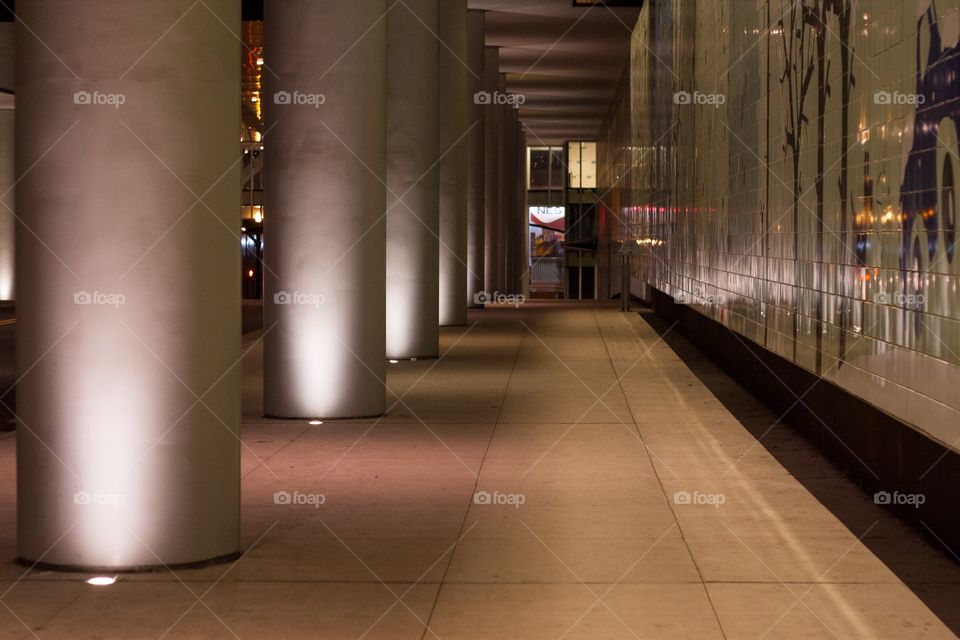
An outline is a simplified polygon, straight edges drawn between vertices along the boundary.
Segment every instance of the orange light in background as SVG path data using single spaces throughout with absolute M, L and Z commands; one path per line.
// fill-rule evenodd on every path
M 255 270 L 252 269 L 248 270 L 248 275 L 249 277 L 253 277 L 255 272 L 253 271 Z

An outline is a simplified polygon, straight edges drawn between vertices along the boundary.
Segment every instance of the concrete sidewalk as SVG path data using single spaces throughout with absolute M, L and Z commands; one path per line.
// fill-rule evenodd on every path
M 960 625 L 960 569 L 854 487 L 812 448 L 667 328 L 659 331 L 641 315 L 598 304 L 530 302 L 523 306 L 471 311 L 470 325 L 442 330 L 442 358 L 390 365 L 387 417 L 376 421 L 336 421 L 317 426 L 261 418 L 261 332 L 246 336 L 244 366 L 243 489 L 243 556 L 234 563 L 193 570 L 124 576 L 112 587 L 89 587 L 84 576 L 31 571 L 14 563 L 14 434 L 1 435 L 0 638 L 337 638 L 538 640 L 624 638 L 952 638 Z

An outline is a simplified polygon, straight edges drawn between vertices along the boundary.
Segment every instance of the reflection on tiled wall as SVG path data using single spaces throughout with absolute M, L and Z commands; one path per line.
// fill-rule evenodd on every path
M 611 242 L 634 242 L 640 254 L 632 259 L 631 285 L 636 294 L 645 282 L 698 309 L 741 335 L 836 383 L 952 447 L 960 446 L 960 251 L 954 231 L 960 194 L 960 21 L 959 0 L 718 0 L 714 2 L 648 0 L 636 27 L 631 64 L 601 137 L 599 172 Z

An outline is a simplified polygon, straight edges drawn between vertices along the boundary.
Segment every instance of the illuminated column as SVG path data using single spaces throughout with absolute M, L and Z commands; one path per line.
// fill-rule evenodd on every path
M 467 277 L 467 179 L 469 115 L 468 110 L 467 25 L 467 0 L 444 0 L 440 5 L 439 15 L 440 23 L 439 35 L 444 44 L 439 50 L 440 111 L 439 116 L 439 152 L 444 155 L 439 167 L 439 237 L 439 325 L 458 325 L 466 323 Z M 472 93 L 469 98 L 472 104 Z
M 388 358 L 433 357 L 439 355 L 439 216 L 438 163 L 439 151 L 438 147 L 439 91 L 439 44 L 435 35 L 438 29 L 438 0 L 407 0 L 393 8 L 387 16 L 387 195 L 386 296 L 386 353 Z
M 483 11 L 471 10 L 468 14 L 467 53 L 468 75 L 469 125 L 474 125 L 468 136 L 468 203 L 467 304 L 472 307 L 482 306 L 476 302 L 476 294 L 484 289 L 484 106 L 475 98 L 482 89 L 482 81 L 484 70 L 484 36 L 485 20 Z
M 499 113 L 498 138 L 499 142 L 498 163 L 498 178 L 497 195 L 500 201 L 494 231 L 496 238 L 496 290 L 505 293 L 509 293 L 508 272 L 508 263 L 510 252 L 508 229 L 509 219 L 513 211 L 512 204 L 513 200 L 510 186 L 512 182 L 512 109 L 509 104 L 504 103 L 495 107 Z M 501 73 L 498 78 L 498 91 L 500 96 L 506 96 L 506 75 Z
M 515 293 L 514 281 L 516 244 L 514 240 L 514 222 L 516 215 L 516 194 L 515 181 L 516 177 L 515 144 L 516 140 L 515 127 L 515 110 L 508 105 L 504 107 L 504 145 L 504 164 L 503 181 L 501 185 L 501 192 L 504 199 L 501 227 L 501 239 L 504 257 L 503 280 L 502 290 L 511 293 Z
M 385 412 L 384 290 L 385 118 L 385 1 L 319 2 L 312 0 L 285 0 L 265 3 L 266 92 L 264 100 L 269 166 L 265 172 L 265 224 L 264 363 L 264 412 L 269 416 L 296 418 L 373 416 Z
M 496 291 L 499 284 L 500 247 L 498 234 L 501 203 L 500 190 L 501 169 L 500 136 L 502 109 L 492 102 L 499 91 L 499 50 L 495 47 L 485 47 L 484 56 L 483 95 L 488 100 L 484 108 L 484 288 L 488 294 Z
M 514 167 L 512 189 L 515 215 L 514 215 L 510 231 L 514 246 L 514 269 L 512 290 L 516 293 L 523 294 L 525 290 L 524 282 L 527 277 L 527 268 L 526 253 L 524 249 L 526 242 L 526 223 L 527 213 L 524 205 L 523 178 L 524 174 L 523 151 L 523 131 L 519 117 L 520 109 L 514 109 L 514 127 L 513 131 L 514 141 L 513 147 Z
M 516 138 L 517 125 L 516 109 L 508 104 L 503 107 L 504 111 L 504 129 L 503 174 L 501 188 L 501 193 L 504 200 L 501 216 L 501 245 L 503 249 L 503 275 L 501 290 L 510 293 L 518 293 L 517 279 L 519 275 L 517 267 L 516 219 L 518 215 L 517 207 L 516 188 L 517 177 Z M 503 86 L 506 93 L 505 77 Z
M 521 270 L 520 293 L 526 297 L 530 298 L 530 283 L 531 277 L 530 266 L 529 212 L 526 174 L 528 169 L 527 164 L 526 141 L 526 130 L 521 122 L 517 129 L 518 143 L 517 160 L 519 164 L 516 174 L 518 197 L 518 205 L 520 213 L 518 235 L 520 239 L 520 258 Z
M 204 10 L 187 11 L 188 2 L 87 0 L 80 11 L 68 0 L 36 0 L 18 6 L 16 161 L 19 173 L 17 243 L 17 351 L 20 380 L 17 387 L 18 556 L 57 566 L 109 569 L 194 563 L 239 553 L 240 288 L 239 45 L 240 6 L 231 0 L 207 0 Z
M 6 94 L 0 94 L 0 301 L 14 300 L 14 275 L 15 195 L 13 186 L 15 181 L 14 172 L 14 146 L 15 112 L 13 105 L 13 96 Z

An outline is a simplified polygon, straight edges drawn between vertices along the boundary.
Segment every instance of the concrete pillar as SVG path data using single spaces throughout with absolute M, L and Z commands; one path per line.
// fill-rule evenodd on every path
M 386 54 L 385 1 L 373 0 L 349 3 L 306 0 L 270 1 L 265 6 L 266 89 L 264 107 L 266 131 L 265 209 L 264 350 L 264 412 L 270 416 L 294 418 L 373 416 L 385 412 L 384 296 L 385 292 L 385 64 Z
M 17 356 L 18 360 L 17 495 L 18 554 L 24 560 L 59 566 L 108 569 L 187 564 L 239 553 L 240 197 L 239 97 L 240 6 L 231 0 L 206 0 L 206 8 L 191 10 L 189 0 L 132 2 L 87 0 L 80 11 L 68 0 L 36 0 L 18 5 L 16 165 L 20 181 L 17 185 Z
M 477 294 L 484 289 L 484 119 L 485 107 L 476 97 L 483 87 L 482 82 L 484 71 L 484 38 L 485 20 L 483 11 L 472 10 L 468 12 L 467 55 L 468 71 L 469 124 L 474 126 L 468 135 L 468 211 L 467 304 L 471 307 L 478 307 Z
M 509 200 L 508 216 L 505 221 L 505 232 L 508 262 L 506 285 L 507 290 L 511 293 L 520 293 L 520 249 L 519 240 L 521 211 L 518 196 L 518 189 L 520 165 L 519 158 L 519 132 L 518 109 L 511 107 L 509 111 L 509 170 L 505 191 Z
M 519 251 L 517 234 L 519 229 L 518 221 L 520 212 L 518 206 L 517 189 L 519 165 L 518 150 L 518 129 L 517 110 L 511 106 L 506 113 L 506 117 L 508 124 L 506 131 L 507 141 L 507 165 L 504 177 L 505 181 L 503 187 L 504 195 L 506 199 L 503 225 L 505 254 L 505 268 L 504 287 L 510 293 L 519 293 Z
M 511 293 L 508 280 L 510 246 L 508 230 L 510 217 L 514 214 L 512 185 L 513 171 L 512 107 L 505 103 L 498 106 L 500 126 L 498 131 L 499 137 L 498 185 L 497 192 L 500 201 L 495 230 L 497 251 L 496 256 L 496 290 L 503 293 Z M 507 95 L 506 76 L 501 73 L 498 79 L 499 95 Z
M 527 164 L 526 139 L 526 130 L 521 122 L 518 127 L 518 156 L 519 168 L 517 172 L 517 179 L 518 201 L 521 214 L 519 218 L 519 228 L 517 232 L 520 239 L 520 267 L 521 273 L 520 292 L 525 298 L 530 299 L 530 285 L 531 275 L 529 267 L 530 263 L 529 210 L 526 174 L 528 169 Z M 520 114 L 518 110 L 518 118 Z
M 14 286 L 15 278 L 14 274 L 15 196 L 13 187 L 15 179 L 14 157 L 15 103 L 13 92 L 15 88 L 14 70 L 16 25 L 12 22 L 0 22 L 0 301 L 9 301 L 15 298 Z
M 485 47 L 484 56 L 483 95 L 488 100 L 484 108 L 484 289 L 489 295 L 498 290 L 500 272 L 499 217 L 501 207 L 500 184 L 502 167 L 500 155 L 502 108 L 493 103 L 496 95 L 500 89 L 499 58 L 499 49 L 495 47 Z
M 14 285 L 14 270 L 15 254 L 14 250 L 15 220 L 15 191 L 14 187 L 15 177 L 14 149 L 15 121 L 14 98 L 8 94 L 0 94 L 0 301 L 11 301 L 15 298 Z
M 435 357 L 439 355 L 439 198 L 438 183 L 439 85 L 438 0 L 407 0 L 394 6 L 387 16 L 387 151 L 386 352 L 388 358 Z
M 468 137 L 471 124 L 468 111 L 467 22 L 467 0 L 444 0 L 439 7 L 439 34 L 443 44 L 439 49 L 440 112 L 439 117 L 439 151 L 442 157 L 439 167 L 439 234 L 440 238 L 439 259 L 439 325 L 466 325 L 467 275 Z M 474 101 L 470 92 L 469 105 Z
M 520 119 L 520 110 L 515 108 L 514 149 L 515 164 L 516 169 L 514 173 L 514 199 L 516 214 L 511 232 L 515 242 L 515 258 L 514 289 L 517 293 L 526 295 L 526 288 L 524 284 L 528 275 L 526 255 L 526 247 L 529 242 L 527 238 L 527 226 L 528 214 L 525 204 L 525 187 L 524 180 L 525 170 L 524 135 Z

